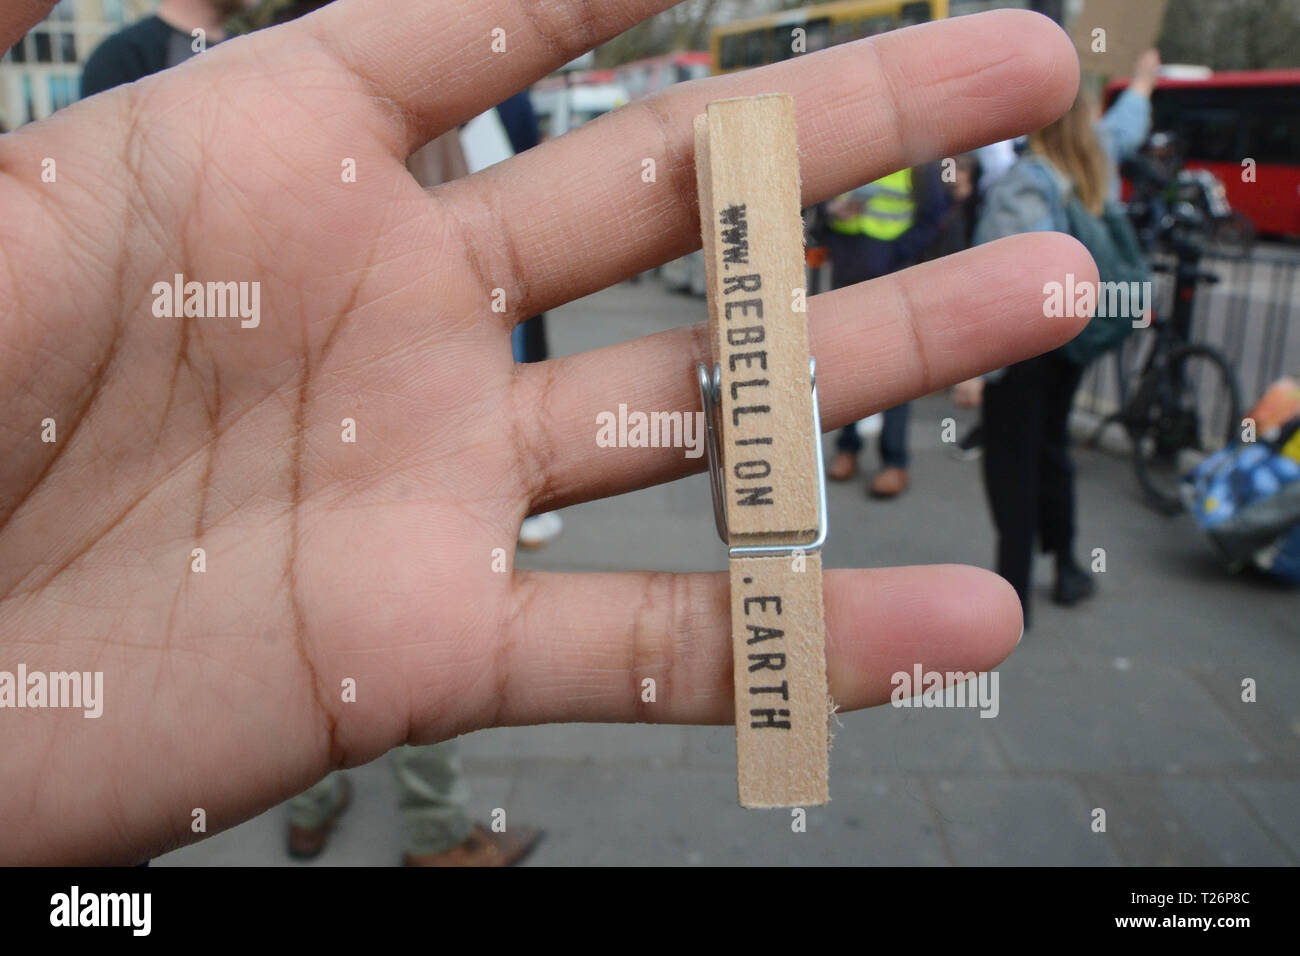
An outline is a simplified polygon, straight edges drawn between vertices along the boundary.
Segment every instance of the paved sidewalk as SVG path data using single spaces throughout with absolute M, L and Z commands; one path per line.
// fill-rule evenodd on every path
M 1300 596 L 1259 579 L 1227 576 L 1187 519 L 1164 520 L 1142 506 L 1129 463 L 1100 452 L 1078 452 L 1081 556 L 1104 547 L 1108 564 L 1096 600 L 1068 612 L 1040 600 L 1032 630 L 1000 671 L 1000 714 L 983 720 L 975 710 L 881 708 L 842 716 L 832 753 L 832 804 L 809 810 L 807 833 L 792 833 L 789 811 L 743 811 L 735 805 L 732 729 L 630 725 L 562 725 L 488 730 L 461 739 L 479 818 L 504 807 L 510 821 L 545 827 L 548 836 L 528 864 L 1297 864 L 1300 854 Z M 942 418 L 971 419 L 937 395 L 916 403 L 912 415 L 913 486 L 900 501 L 871 502 L 858 482 L 830 487 L 831 537 L 824 553 L 827 567 L 960 562 L 989 566 L 993 542 L 977 464 L 953 461 L 939 439 Z M 699 477 L 566 510 L 563 536 L 540 554 L 520 556 L 519 566 L 560 570 L 721 570 L 725 557 L 714 533 L 707 478 Z M 651 279 L 596 294 L 552 314 L 550 332 L 555 352 L 574 353 L 702 318 L 702 301 L 667 294 Z M 351 772 L 355 800 L 318 865 L 392 865 L 401 853 L 396 787 L 386 759 Z M 282 807 L 238 828 L 161 858 L 156 865 L 229 864 L 287 865 Z M 1258 683 L 1258 703 L 1241 702 L 1241 682 L 1249 676 Z M 1107 833 L 1091 832 L 1092 809 L 1106 809 Z

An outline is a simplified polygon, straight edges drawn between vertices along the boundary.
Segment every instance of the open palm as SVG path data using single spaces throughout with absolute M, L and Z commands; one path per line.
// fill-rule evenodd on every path
M 0 670 L 103 671 L 103 717 L 87 720 L 80 710 L 0 710 L 0 860 L 134 861 L 193 838 L 192 811 L 203 808 L 212 833 L 298 792 L 333 767 L 367 762 L 401 742 L 434 742 L 477 727 L 558 720 L 728 721 L 732 711 L 725 575 L 557 575 L 494 571 L 526 515 L 671 479 L 696 465 L 670 450 L 597 448 L 595 413 L 616 407 L 693 409 L 695 362 L 708 353 L 701 327 L 527 367 L 513 364 L 508 339 L 513 324 L 698 246 L 690 120 L 713 98 L 779 90 L 795 95 L 805 201 L 810 203 L 902 167 L 1043 126 L 1070 105 L 1078 72 L 1069 41 L 1044 18 L 1010 11 L 928 25 L 739 75 L 678 86 L 472 177 L 425 192 L 402 165 L 410 151 L 665 5 L 663 0 L 450 3 L 342 0 L 301 21 L 220 45 L 169 72 L 102 95 L 0 139 L 0 655 Z M 827 428 L 1057 345 L 1080 321 L 1042 317 L 1043 281 L 1093 270 L 1085 251 L 1066 236 L 1019 237 L 811 301 L 810 318 Z M 940 670 L 992 667 L 1021 631 L 1015 594 L 992 574 L 963 567 L 828 573 L 830 691 L 844 708 L 887 700 L 890 674 L 919 660 Z M 156 287 L 180 274 L 188 282 L 259 282 L 261 320 L 156 315 Z M 0 40 L 8 47 L 49 2 L 0 14 Z M 640 702 L 641 678 L 658 679 L 658 703 Z M 655 183 L 641 178 L 645 158 L 656 160 Z M 491 50 L 496 28 L 505 31 L 506 52 Z

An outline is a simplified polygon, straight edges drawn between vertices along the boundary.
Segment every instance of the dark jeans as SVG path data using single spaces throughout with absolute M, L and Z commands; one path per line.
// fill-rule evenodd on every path
M 907 432 L 910 410 L 910 402 L 885 411 L 883 426 L 879 438 L 879 449 L 883 467 L 892 467 L 907 468 L 909 463 Z M 862 441 L 856 430 L 856 425 L 852 424 L 842 428 L 837 439 L 837 449 L 850 452 L 856 455 L 862 449 Z
M 549 353 L 545 328 L 545 313 L 529 319 L 514 328 L 512 335 L 512 351 L 516 362 L 538 362 L 547 360 Z
M 828 237 L 832 266 L 832 289 L 840 289 L 906 268 L 911 263 L 898 259 L 893 243 L 870 239 L 864 236 L 839 236 L 831 232 Z M 885 412 L 882 430 L 879 439 L 879 449 L 882 467 L 908 468 L 909 463 L 907 432 L 911 404 L 905 403 Z M 837 449 L 855 454 L 861 452 L 862 444 L 854 423 L 841 429 L 837 441 Z
M 997 533 L 996 571 L 1015 587 L 1027 617 L 1029 610 L 1033 549 L 1036 538 L 1044 551 L 1070 556 L 1075 533 L 1074 471 L 1068 448 L 1068 415 L 1084 369 L 1052 352 L 1011 366 L 1002 378 L 985 386 L 983 401 L 983 467 L 985 487 Z

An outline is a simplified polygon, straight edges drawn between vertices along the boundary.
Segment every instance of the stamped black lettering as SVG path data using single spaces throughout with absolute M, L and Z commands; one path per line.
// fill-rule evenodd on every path
M 759 363 L 759 369 L 767 371 L 767 354 L 766 350 L 758 350 L 758 351 L 738 353 L 731 355 L 728 360 L 730 371 L 735 372 L 737 369 L 737 362 L 744 361 L 747 368 L 753 368 L 753 364 L 756 359 Z
M 755 292 L 761 290 L 761 276 L 757 274 L 736 276 L 724 276 L 722 294 L 726 295 L 736 292 Z
M 720 213 L 721 224 L 725 227 L 722 232 L 723 254 L 724 267 L 728 268 L 733 264 L 749 264 L 748 251 L 746 209 L 744 204 L 727 206 Z
M 782 681 L 779 685 L 759 687 L 750 687 L 749 692 L 752 695 L 765 694 L 780 694 L 783 700 L 789 701 L 788 685 L 788 681 Z
M 751 673 L 760 670 L 768 670 L 779 671 L 785 669 L 786 657 L 785 653 L 779 652 L 771 653 L 751 653 L 746 656 L 750 662 L 748 669 Z
M 771 474 L 771 463 L 764 459 L 756 459 L 736 463 L 733 468 L 733 473 L 738 480 L 761 480 Z
M 786 709 L 750 709 L 750 718 L 764 718 L 760 720 L 751 720 L 750 727 L 754 729 L 769 728 L 791 730 L 791 724 L 789 720 L 776 720 L 778 716 L 788 718 L 791 713 Z
M 750 615 L 750 603 L 758 604 L 760 613 L 766 613 L 768 601 L 774 604 L 774 613 L 778 615 L 782 614 L 782 600 L 779 596 L 771 595 L 757 596 L 743 598 L 743 611 L 746 616 Z
M 733 308 L 743 317 L 763 320 L 763 300 L 759 298 L 754 298 L 727 302 L 723 305 L 726 320 L 730 321 L 732 317 Z
M 732 413 L 733 425 L 740 426 L 740 415 L 747 415 L 770 414 L 770 406 L 766 405 L 755 405 L 751 406 L 738 406 L 732 409 Z
M 784 630 L 776 628 L 759 625 L 745 625 L 751 635 L 745 643 L 751 645 L 768 640 L 783 638 L 785 634 Z
M 752 380 L 733 381 L 730 385 L 730 391 L 732 399 L 735 400 L 739 398 L 739 388 L 766 388 L 769 384 L 769 379 L 750 379 Z
M 763 343 L 765 336 L 764 326 L 748 326 L 739 328 L 727 329 L 726 338 L 729 345 L 736 346 Z
M 767 506 L 775 503 L 771 495 L 773 488 L 769 486 L 759 486 L 750 488 L 739 488 L 735 489 L 737 497 L 735 504 L 739 506 Z

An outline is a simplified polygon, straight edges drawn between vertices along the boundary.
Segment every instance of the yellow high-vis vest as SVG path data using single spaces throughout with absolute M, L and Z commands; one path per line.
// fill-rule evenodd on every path
M 915 212 L 915 203 L 912 190 L 912 170 L 908 168 L 891 174 L 855 191 L 851 195 L 864 198 L 863 213 L 852 218 L 829 221 L 829 228 L 835 232 L 846 235 L 862 235 L 882 241 L 890 241 L 899 237 L 912 226 Z

